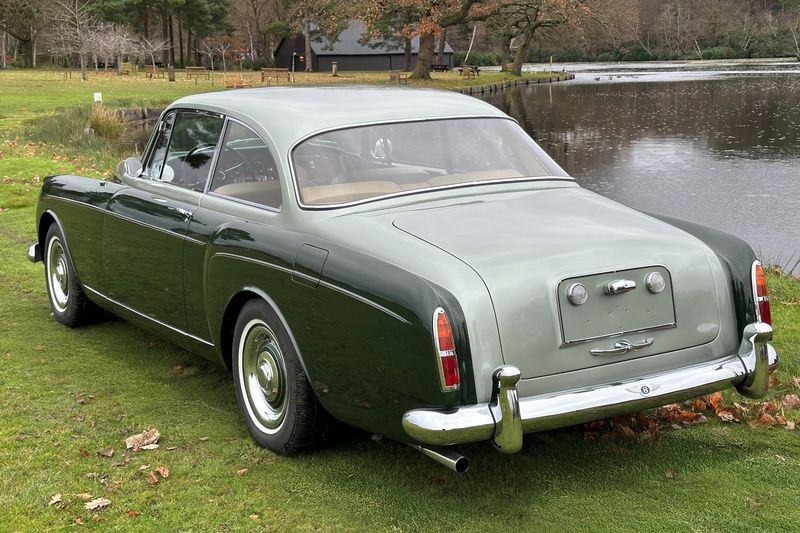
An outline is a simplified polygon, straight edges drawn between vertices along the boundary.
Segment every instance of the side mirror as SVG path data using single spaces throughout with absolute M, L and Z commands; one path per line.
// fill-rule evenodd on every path
M 122 171 L 123 175 L 130 177 L 137 177 L 141 176 L 143 169 L 142 162 L 138 158 L 134 157 L 129 157 L 120 164 L 120 168 Z

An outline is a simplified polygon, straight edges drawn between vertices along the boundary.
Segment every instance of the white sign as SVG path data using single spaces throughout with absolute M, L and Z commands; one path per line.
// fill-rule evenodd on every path
M 98 92 L 94 92 L 96 93 L 93 93 L 94 102 L 97 103 L 102 103 L 102 93 Z

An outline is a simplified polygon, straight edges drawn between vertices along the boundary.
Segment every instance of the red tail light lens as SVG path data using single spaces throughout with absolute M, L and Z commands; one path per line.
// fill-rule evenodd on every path
M 754 294 L 757 307 L 759 321 L 772 325 L 770 307 L 766 279 L 765 273 L 760 263 L 756 261 L 753 267 L 753 276 Z
M 458 359 L 456 354 L 454 338 L 449 319 L 445 311 L 441 308 L 437 308 L 434 313 L 434 330 L 436 347 L 438 354 L 441 384 L 443 390 L 453 390 L 458 388 L 460 383 L 460 379 L 458 367 Z

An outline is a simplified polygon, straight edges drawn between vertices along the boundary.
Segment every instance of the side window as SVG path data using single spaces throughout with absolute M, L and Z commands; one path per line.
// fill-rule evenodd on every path
M 231 120 L 227 126 L 210 188 L 211 192 L 244 200 L 277 209 L 281 207 L 282 203 L 280 183 L 274 160 L 266 144 L 256 133 L 246 126 Z
M 143 177 L 148 177 L 151 179 L 160 179 L 160 177 L 175 119 L 176 113 L 172 112 L 164 117 L 157 127 L 159 128 L 154 144 L 151 157 L 146 167 L 143 172 Z
M 203 191 L 209 175 L 214 154 L 221 134 L 224 121 L 221 117 L 201 112 L 185 111 L 178 111 L 174 123 L 165 160 L 159 177 L 150 176 L 156 179 L 199 191 Z

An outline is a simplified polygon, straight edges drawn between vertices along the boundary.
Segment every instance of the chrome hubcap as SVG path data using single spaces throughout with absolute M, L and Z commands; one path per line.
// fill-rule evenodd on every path
M 47 261 L 48 283 L 52 302 L 54 306 L 58 311 L 63 312 L 66 308 L 69 298 L 69 271 L 65 252 L 59 239 L 54 237 L 49 242 L 47 253 Z
M 253 320 L 247 325 L 239 347 L 243 390 L 248 410 L 252 416 L 252 420 L 265 432 L 270 433 L 277 431 L 285 418 L 287 403 L 287 389 L 285 363 L 282 352 L 273 331 L 262 320 Z

